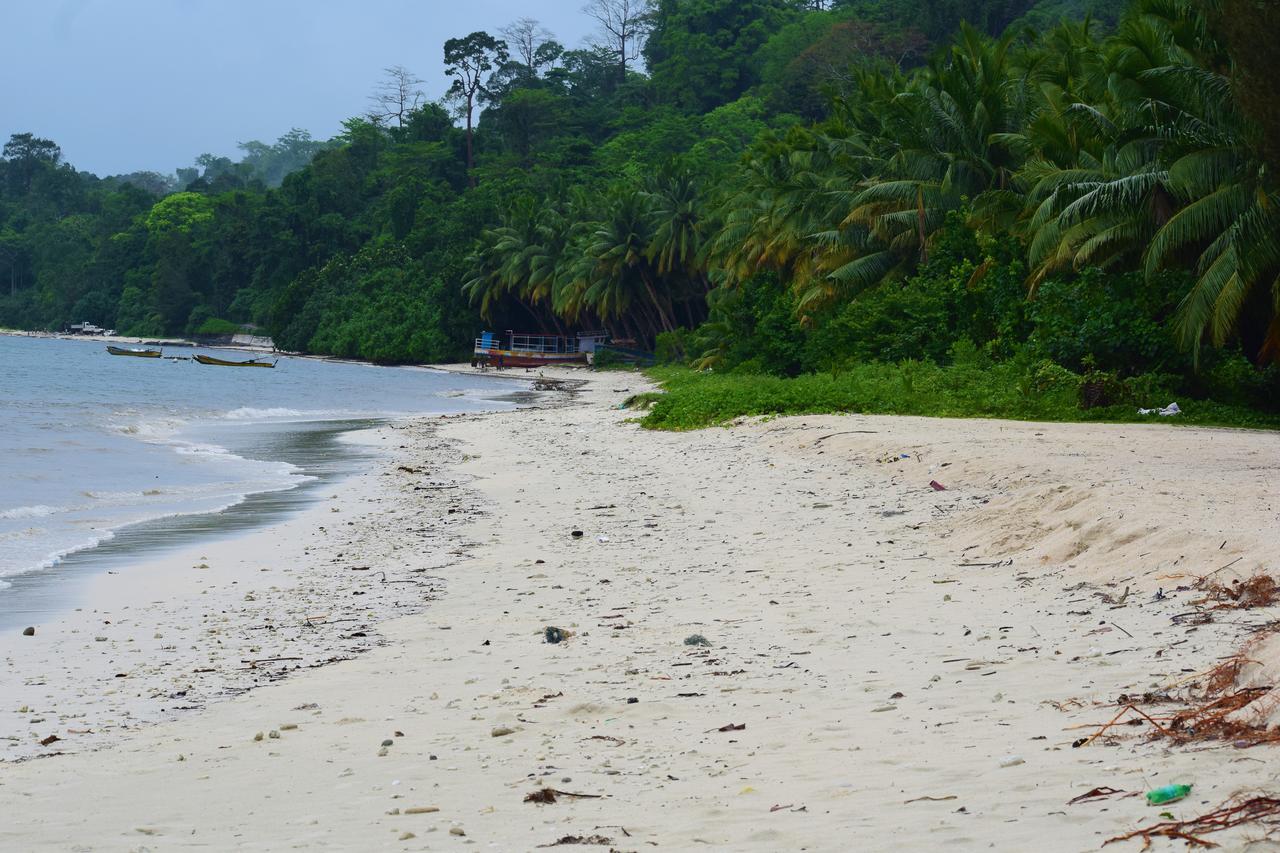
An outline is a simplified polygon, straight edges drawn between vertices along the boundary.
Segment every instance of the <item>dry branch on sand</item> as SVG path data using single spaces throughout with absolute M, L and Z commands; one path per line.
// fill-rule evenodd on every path
M 1272 576 L 1260 573 L 1246 580 L 1235 579 L 1226 585 L 1205 576 L 1195 586 L 1207 594 L 1206 602 L 1215 602 L 1218 609 L 1249 609 L 1274 605 L 1280 602 L 1280 585 Z
M 1185 821 L 1171 820 L 1161 822 L 1108 839 L 1103 846 L 1116 842 L 1139 838 L 1143 840 L 1143 850 L 1150 849 L 1153 838 L 1161 837 L 1185 841 L 1188 846 L 1207 849 L 1220 846 L 1199 836 L 1221 831 L 1247 823 L 1257 821 L 1263 823 L 1264 837 L 1271 837 L 1280 826 L 1280 822 L 1274 819 L 1280 815 L 1280 799 L 1267 796 L 1235 797 L 1213 811 L 1201 816 Z
M 1074 742 L 1072 746 L 1083 747 L 1107 734 L 1117 725 L 1151 725 L 1146 731 L 1151 739 L 1166 739 L 1180 745 L 1210 741 L 1228 741 L 1240 748 L 1266 743 L 1280 743 L 1280 727 L 1274 724 L 1280 717 L 1280 691 L 1271 684 L 1257 684 L 1257 673 L 1267 674 L 1263 663 L 1275 654 L 1263 646 L 1275 639 L 1280 627 L 1269 626 L 1237 652 L 1209 669 L 1181 679 L 1158 692 L 1145 694 L 1140 698 L 1122 695 L 1117 704 L 1119 712 L 1090 735 Z M 1151 715 L 1140 709 L 1139 705 L 1165 704 L 1176 701 L 1182 708 Z M 1259 585 L 1238 584 L 1235 589 L 1243 591 L 1235 600 L 1243 600 L 1255 594 L 1242 590 L 1263 588 Z

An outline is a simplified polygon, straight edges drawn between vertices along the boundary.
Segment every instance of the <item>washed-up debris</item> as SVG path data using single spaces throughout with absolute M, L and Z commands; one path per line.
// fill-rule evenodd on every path
M 562 837 L 556 841 L 549 844 L 539 845 L 540 848 L 547 848 L 560 846 L 579 845 L 593 845 L 604 846 L 612 844 L 612 839 L 598 834 L 594 834 L 589 836 L 580 836 L 567 835 Z
M 572 538 L 582 538 L 584 535 L 584 531 L 575 529 L 571 533 Z
M 691 646 L 710 646 L 711 644 L 702 634 L 692 634 L 684 639 L 684 645 Z
M 917 802 L 942 802 L 956 800 L 958 796 L 954 795 L 946 795 L 937 797 L 933 796 L 922 796 L 904 801 L 904 804 L 911 804 Z
M 1207 593 L 1208 599 L 1218 603 L 1217 609 L 1249 609 L 1274 605 L 1280 600 L 1280 585 L 1271 575 L 1259 574 L 1244 581 L 1237 579 L 1228 584 L 1222 584 L 1215 581 L 1203 580 L 1196 586 Z
M 47 746 L 53 743 L 61 740 L 61 738 L 55 734 L 50 734 L 52 735 L 47 736 L 39 741 L 41 746 Z
M 717 729 L 714 731 L 723 732 L 729 732 L 745 730 L 747 724 L 728 724 Z
M 558 644 L 572 636 L 572 632 L 553 626 L 547 626 L 544 630 L 544 637 L 546 642 L 550 644 Z
M 1152 717 L 1132 704 L 1126 704 L 1112 720 L 1102 726 L 1091 736 L 1077 740 L 1071 745 L 1076 748 L 1086 746 L 1103 735 L 1113 727 L 1119 724 L 1126 715 L 1132 713 L 1149 722 L 1161 733 L 1167 736 L 1171 733 Z
M 34 636 L 36 632 L 35 628 L 30 626 L 25 628 L 22 632 L 22 636 Z
M 545 787 L 526 795 L 523 801 L 542 804 L 554 804 L 560 796 L 576 799 L 592 799 L 601 798 L 602 795 L 587 794 L 568 792 L 547 787 Z
M 1200 837 L 1209 834 L 1280 815 L 1280 799 L 1266 796 L 1255 796 L 1243 799 L 1235 798 L 1209 813 L 1189 820 L 1168 820 L 1108 839 L 1103 846 L 1116 842 L 1139 838 L 1143 840 L 1145 850 L 1150 846 L 1154 838 L 1161 837 L 1185 841 L 1190 847 L 1215 848 L 1217 844 Z M 1262 823 L 1264 836 L 1271 838 L 1277 829 L 1275 820 Z
M 1163 805 L 1181 800 L 1188 796 L 1192 790 L 1192 786 L 1188 784 L 1173 784 L 1160 787 L 1147 792 L 1146 798 L 1149 805 Z
M 1269 730 L 1264 726 L 1253 725 L 1231 718 L 1234 713 L 1271 692 L 1271 687 L 1242 689 L 1219 697 L 1203 705 L 1175 714 L 1170 721 L 1168 735 L 1175 743 L 1184 744 L 1200 741 L 1217 740 L 1234 742 L 1238 746 L 1249 746 L 1280 741 L 1280 730 Z
M 1149 415 L 1154 414 L 1166 417 L 1177 415 L 1181 413 L 1178 403 L 1174 402 L 1163 408 L 1138 408 L 1138 414 L 1143 415 Z
M 929 484 L 932 489 L 939 492 L 947 490 L 947 487 L 940 483 L 936 480 L 931 480 Z
M 1101 799 L 1117 795 L 1136 796 L 1136 792 L 1127 792 L 1123 790 L 1104 786 L 1100 786 L 1092 789 L 1084 794 L 1075 797 L 1068 801 L 1067 805 L 1073 805 L 1098 799 Z

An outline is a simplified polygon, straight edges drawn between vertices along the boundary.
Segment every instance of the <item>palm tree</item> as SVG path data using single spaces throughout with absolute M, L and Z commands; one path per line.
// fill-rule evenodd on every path
M 652 216 L 647 195 L 636 188 L 619 187 L 609 195 L 605 218 L 597 224 L 586 247 L 586 253 L 594 262 L 594 279 L 587 291 L 586 298 L 602 318 L 622 316 L 634 303 L 642 311 L 652 310 L 662 331 L 673 331 L 675 327 L 671 319 L 669 297 L 659 293 L 655 271 L 648 258 L 653 239 Z M 642 290 L 646 299 L 637 299 L 637 290 Z
M 1195 279 L 1179 308 L 1178 329 L 1182 344 L 1197 356 L 1203 342 L 1221 346 L 1243 329 L 1250 337 L 1251 348 L 1267 359 L 1280 356 L 1280 328 L 1276 308 L 1280 301 L 1280 188 L 1247 142 L 1247 129 L 1235 106 L 1227 75 L 1204 63 L 1221 58 L 1192 6 L 1184 0 L 1145 0 L 1107 44 L 1108 83 L 1104 105 L 1095 113 L 1095 125 L 1105 145 L 1100 157 L 1083 152 L 1075 165 L 1063 167 L 1033 158 L 1021 173 L 1031 186 L 1028 198 L 1032 292 L 1046 276 L 1063 269 L 1139 260 L 1148 276 L 1167 268 L 1189 268 Z

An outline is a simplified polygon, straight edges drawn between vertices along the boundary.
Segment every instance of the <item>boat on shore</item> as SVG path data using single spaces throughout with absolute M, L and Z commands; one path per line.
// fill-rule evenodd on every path
M 145 349 L 139 348 L 122 348 L 108 345 L 107 348 L 108 353 L 115 356 L 124 356 L 146 358 L 161 358 L 162 352 L 158 350 Z
M 517 333 L 510 330 L 503 335 L 485 331 L 475 342 L 472 366 L 511 367 L 539 367 L 561 365 L 587 364 L 592 353 L 609 339 L 605 332 L 592 332 L 568 336 Z
M 196 362 L 203 365 L 217 366 L 240 367 L 274 368 L 277 362 L 261 359 L 253 359 L 245 361 L 233 361 L 221 359 L 205 355 L 198 354 L 193 357 Z

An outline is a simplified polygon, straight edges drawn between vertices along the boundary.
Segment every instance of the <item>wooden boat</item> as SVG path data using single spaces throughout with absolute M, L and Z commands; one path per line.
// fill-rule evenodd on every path
M 218 366 L 241 367 L 275 368 L 276 363 L 259 359 L 255 359 L 244 361 L 232 361 L 220 359 L 209 356 L 196 354 L 193 359 L 200 364 L 205 365 Z
M 137 348 L 121 348 L 113 346 L 107 346 L 108 353 L 115 356 L 127 356 L 145 358 L 161 358 L 162 352 L 158 350 L 143 349 Z
M 587 364 L 590 353 L 594 352 L 597 346 L 608 340 L 608 336 L 602 332 L 585 333 L 574 336 L 563 336 L 524 334 L 509 331 L 503 336 L 488 331 L 476 340 L 472 364 L 477 366 L 508 367 L 538 367 L 560 365 Z

